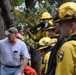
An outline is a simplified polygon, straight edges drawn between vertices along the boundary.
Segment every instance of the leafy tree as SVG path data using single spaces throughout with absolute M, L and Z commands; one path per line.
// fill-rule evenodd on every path
M 5 23 L 7 29 L 8 28 L 12 26 L 15 26 L 16 25 L 14 13 L 11 5 L 9 0 L 0 0 L 1 13 Z

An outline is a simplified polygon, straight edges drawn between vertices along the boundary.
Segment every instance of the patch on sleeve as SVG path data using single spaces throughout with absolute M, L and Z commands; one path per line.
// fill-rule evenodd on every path
M 64 56 L 64 52 L 61 51 L 58 55 L 58 62 L 61 62 L 62 61 Z

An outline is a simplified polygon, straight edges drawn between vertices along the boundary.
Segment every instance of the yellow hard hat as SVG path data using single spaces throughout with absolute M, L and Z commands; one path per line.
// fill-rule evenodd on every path
M 43 30 L 47 30 L 45 31 L 56 28 L 53 26 L 53 21 L 51 20 L 47 23 L 50 24 L 49 27 L 43 29 Z
M 40 47 L 39 46 L 38 50 L 46 49 L 44 48 L 50 47 L 54 47 L 55 43 L 56 45 L 57 39 L 58 38 L 54 38 L 52 39 L 48 37 L 44 37 L 40 39 L 39 43 Z
M 40 19 L 45 19 L 49 18 L 49 19 L 53 17 L 47 12 L 44 12 L 41 17 Z
M 48 46 L 54 47 L 55 43 L 56 45 L 57 39 L 58 38 L 52 38 L 51 41 L 48 42 Z
M 73 18 L 76 18 L 76 3 L 72 2 L 67 2 L 63 4 L 59 7 L 59 13 L 58 11 L 59 19 L 62 20 L 69 20 Z
M 48 47 L 48 44 L 50 40 L 51 42 L 51 38 L 47 37 L 44 37 L 40 39 L 39 42 L 39 46 L 41 46 L 37 49 L 40 50 L 41 50 Z

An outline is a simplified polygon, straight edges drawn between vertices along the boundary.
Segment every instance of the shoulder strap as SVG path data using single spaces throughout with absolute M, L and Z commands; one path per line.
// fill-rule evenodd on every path
M 65 39 L 63 40 L 58 40 L 58 41 L 54 47 L 50 55 L 49 61 L 48 65 L 49 63 L 48 68 L 48 70 L 47 75 L 54 75 L 55 71 L 54 73 L 55 70 L 54 70 L 56 66 L 56 56 L 57 52 L 62 45 L 68 40 Z
M 74 35 L 69 37 L 68 41 L 72 40 L 76 40 L 76 34 Z

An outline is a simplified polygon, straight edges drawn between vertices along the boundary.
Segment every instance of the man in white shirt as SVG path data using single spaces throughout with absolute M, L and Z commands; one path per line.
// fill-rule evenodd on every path
M 0 41 L 0 45 L 1 59 L 1 65 L 2 63 L 1 70 L 1 75 L 23 75 L 24 69 L 28 62 L 29 57 L 30 58 L 26 44 L 22 41 L 16 38 L 16 33 L 19 31 L 14 27 L 13 27 L 9 28 L 9 29 L 5 31 L 5 34 L 8 36 L 6 38 Z

